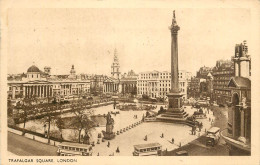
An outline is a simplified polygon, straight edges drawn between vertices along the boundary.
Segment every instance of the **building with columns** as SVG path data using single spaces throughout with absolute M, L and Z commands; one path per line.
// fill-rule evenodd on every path
M 143 95 L 147 95 L 152 98 L 159 98 L 168 99 L 167 95 L 170 91 L 171 87 L 171 72 L 165 71 L 161 72 L 157 71 L 154 71 L 150 72 L 143 72 L 139 74 L 137 81 L 137 91 L 139 98 Z M 188 82 L 186 74 L 186 71 L 182 70 L 179 70 L 178 74 L 179 78 L 179 88 L 180 92 L 183 96 L 182 95 L 183 99 L 187 99 L 187 88 Z
M 70 77 L 64 78 L 59 78 L 59 76 L 49 76 L 47 77 L 43 75 L 39 68 L 34 65 L 32 65 L 32 66 L 28 68 L 26 75 L 26 76 L 19 80 L 11 80 L 9 79 L 7 84 L 8 86 L 8 99 L 12 100 L 27 98 L 37 97 L 38 98 L 44 100 L 51 97 L 55 97 L 59 99 L 68 99 L 81 96 L 90 92 L 90 80 L 71 78 L 67 78 Z
M 228 111 L 228 124 L 227 126 L 228 130 L 227 134 L 222 135 L 224 139 L 229 147 L 229 155 L 251 155 L 251 80 L 250 76 L 251 76 L 250 69 L 251 69 L 250 65 L 251 59 L 250 55 L 248 54 L 248 50 L 245 40 L 244 43 L 238 44 L 235 47 L 235 55 L 232 59 L 234 63 L 235 72 L 235 76 L 231 78 L 231 79 L 227 85 L 231 92 L 231 99 L 232 107 Z
M 106 94 L 113 94 L 121 92 L 121 90 L 120 81 L 116 79 L 115 79 L 112 77 L 107 77 L 104 81 L 103 89 L 103 93 Z
M 121 77 L 120 66 L 118 58 L 118 53 L 116 48 L 114 51 L 114 57 L 113 62 L 111 66 L 111 76 L 115 79 L 120 79 Z
M 122 75 L 122 77 L 120 81 L 121 89 L 122 87 L 121 93 L 124 95 L 137 95 L 137 84 L 138 74 L 137 74 L 132 70 L 130 70 L 126 75 L 126 73 Z

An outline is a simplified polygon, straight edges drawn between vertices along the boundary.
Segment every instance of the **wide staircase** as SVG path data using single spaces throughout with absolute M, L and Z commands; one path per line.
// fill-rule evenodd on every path
M 183 124 L 192 125 L 191 123 L 186 120 L 189 115 L 189 114 L 182 109 L 177 111 L 172 111 L 168 110 L 164 113 L 159 115 L 156 117 L 157 121 L 167 122 L 174 123 L 178 123 Z

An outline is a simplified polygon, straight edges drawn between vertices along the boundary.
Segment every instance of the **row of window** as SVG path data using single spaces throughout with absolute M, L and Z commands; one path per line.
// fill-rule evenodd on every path
M 40 78 L 40 74 L 27 74 L 27 78 Z M 34 75 L 35 75 L 35 76 L 34 77 Z
M 88 150 L 84 148 L 70 147 L 66 146 L 62 146 L 61 148 L 66 150 L 77 151 L 87 152 Z
M 168 86 L 166 85 L 171 86 L 171 84 L 159 84 L 160 88 L 162 86 L 166 86 L 166 87 Z M 137 86 L 148 86 L 148 84 L 146 83 L 142 84 L 137 84 Z M 180 87 L 181 86 L 185 86 L 185 82 L 179 82 Z
M 164 76 L 156 77 L 152 76 L 151 78 L 151 76 L 147 77 L 142 77 L 142 76 L 138 79 L 149 79 L 153 78 L 158 79 L 158 78 L 163 79 L 169 79 L 172 77 L 170 76 Z M 179 75 L 179 78 L 183 78 L 183 76 L 181 75 Z

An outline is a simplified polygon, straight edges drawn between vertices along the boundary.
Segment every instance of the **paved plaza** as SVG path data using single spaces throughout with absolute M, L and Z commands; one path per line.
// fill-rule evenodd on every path
M 119 156 L 131 156 L 134 149 L 133 146 L 139 144 L 152 143 L 157 142 L 162 145 L 162 149 L 170 151 L 178 148 L 196 139 L 200 136 L 205 133 L 205 129 L 208 130 L 211 126 L 211 121 L 209 121 L 209 118 L 214 119 L 213 113 L 209 110 L 209 115 L 206 109 L 203 110 L 207 115 L 207 119 L 198 119 L 198 121 L 203 123 L 203 129 L 195 135 L 191 135 L 191 127 L 183 124 L 179 124 L 158 122 L 144 122 L 118 135 L 116 135 L 115 139 L 109 140 L 110 145 L 111 146 L 107 147 L 108 141 L 102 142 L 99 137 L 100 144 L 97 144 L 98 138 L 98 134 L 105 130 L 105 126 L 96 127 L 91 130 L 91 141 L 95 142 L 95 147 L 93 147 L 93 155 L 107 156 L 112 155 Z M 116 115 L 112 115 L 112 117 L 115 121 L 114 132 L 120 131 L 122 129 L 137 122 L 141 121 L 142 117 L 147 111 L 131 111 L 120 111 L 120 113 Z M 34 129 L 38 132 L 43 132 L 43 127 L 42 121 L 38 120 L 33 121 L 26 122 L 26 129 Z M 112 105 L 108 105 L 92 109 L 95 115 L 102 114 L 100 115 L 106 114 L 111 111 L 119 111 L 119 110 L 113 110 Z M 75 131 L 71 129 L 63 129 L 63 137 L 68 138 L 74 133 L 75 135 Z M 196 109 L 190 106 L 186 106 L 185 111 L 191 115 Z M 52 125 L 51 130 L 55 130 L 58 128 L 54 125 Z M 119 147 L 120 153 L 116 153 L 117 146 Z M 144 141 L 144 137 L 147 135 L 148 139 L 147 141 Z M 64 114 L 64 116 L 69 116 L 73 114 Z M 174 144 L 171 142 L 174 137 Z M 137 114 L 137 119 L 133 117 Z M 163 139 L 160 135 L 164 134 Z M 159 110 L 159 105 L 158 107 L 155 111 Z
M 201 132 L 197 132 L 197 135 L 191 135 L 191 127 L 181 124 L 166 123 L 158 122 L 145 122 L 121 134 L 116 136 L 114 140 L 109 140 L 110 144 L 110 147 L 107 146 L 108 142 L 109 141 L 101 142 L 95 145 L 93 155 L 97 155 L 97 154 L 101 155 L 106 156 L 114 154 L 116 156 L 132 156 L 133 149 L 133 145 L 139 144 L 152 143 L 157 142 L 161 144 L 163 150 L 168 150 L 168 151 L 179 148 L 179 144 L 184 145 L 192 141 L 196 138 L 206 132 L 203 130 L 207 129 L 208 130 L 211 126 L 211 122 L 209 122 L 208 118 L 214 119 L 212 112 L 207 115 L 207 119 L 198 119 L 198 121 L 203 123 L 203 128 Z M 189 113 L 193 113 L 195 109 L 192 110 L 190 106 L 186 108 Z M 143 141 L 146 134 L 149 140 Z M 118 146 L 119 147 L 120 153 L 115 152 Z M 171 143 L 172 138 L 174 138 L 174 144 Z M 161 138 L 162 133 L 165 135 Z M 97 138 L 93 141 L 97 142 Z

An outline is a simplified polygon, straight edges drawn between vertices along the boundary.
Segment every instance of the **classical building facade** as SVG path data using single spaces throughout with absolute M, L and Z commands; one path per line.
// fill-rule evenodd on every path
M 121 89 L 122 89 L 121 92 L 123 95 L 131 94 L 129 95 L 137 95 L 137 84 L 138 74 L 137 74 L 132 70 L 130 71 L 126 74 L 126 73 L 122 75 L 122 77 L 120 81 Z
M 69 99 L 73 97 L 78 97 L 78 96 L 86 94 L 90 92 L 90 81 L 88 80 L 72 78 L 68 78 L 70 75 L 65 76 L 68 77 L 66 78 L 59 78 L 59 76 L 51 75 L 53 76 L 48 76 L 46 77 L 39 69 L 39 68 L 34 65 L 32 65 L 32 66 L 28 68 L 26 75 L 27 76 L 19 80 L 13 80 L 9 79 L 8 82 L 8 99 L 13 100 L 15 100 L 19 98 L 23 99 L 24 98 L 29 98 L 36 97 L 44 100 L 44 98 L 55 97 L 59 99 Z
M 230 89 L 232 98 L 232 108 L 229 109 L 228 114 L 228 130 L 227 134 L 221 134 L 229 147 L 230 155 L 251 155 L 251 84 L 250 71 L 251 67 L 250 66 L 251 58 L 248 53 L 248 49 L 245 41 L 244 43 L 235 45 L 235 55 L 232 59 L 234 63 L 235 72 L 235 76 L 231 78 L 228 84 L 228 88 Z
M 104 83 L 103 88 L 103 93 L 106 94 L 117 94 L 121 92 L 120 80 L 118 79 L 116 79 L 112 77 L 106 77 L 106 78 L 103 83 Z
M 143 72 L 139 74 L 137 81 L 137 89 L 139 97 L 141 97 L 143 95 L 147 95 L 152 98 L 161 98 L 166 99 L 168 98 L 167 95 L 170 91 L 171 87 L 171 72 L 163 71 L 165 72 L 153 71 L 151 72 Z M 179 75 L 179 88 L 180 92 L 183 96 L 183 99 L 187 99 L 187 86 L 188 82 L 187 80 L 186 71 L 181 70 L 180 69 L 178 73 Z

